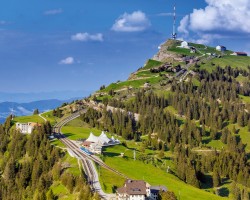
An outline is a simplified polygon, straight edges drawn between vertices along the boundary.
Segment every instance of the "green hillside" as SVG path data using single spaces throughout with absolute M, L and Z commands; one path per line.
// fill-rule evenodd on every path
M 169 40 L 162 45 L 157 55 L 147 61 L 144 66 L 131 74 L 128 80 L 112 84 L 99 91 L 95 94 L 98 101 L 127 110 L 140 113 L 143 117 L 148 118 L 145 122 L 140 120 L 137 131 L 142 131 L 141 139 L 131 146 L 131 139 L 124 140 L 128 146 L 106 148 L 103 155 L 104 162 L 134 179 L 143 179 L 153 184 L 164 184 L 177 195 L 180 192 L 185 199 L 196 199 L 197 195 L 201 199 L 220 199 L 221 197 L 233 199 L 231 188 L 233 180 L 222 174 L 219 186 L 213 188 L 213 177 L 216 172 L 210 169 L 204 175 L 200 190 L 187 184 L 178 178 L 178 165 L 176 165 L 176 157 L 182 156 L 173 149 L 171 142 L 166 141 L 165 159 L 160 159 L 158 156 L 160 152 L 155 146 L 152 151 L 152 145 L 156 145 L 156 141 L 147 135 L 150 133 L 158 135 L 164 142 L 164 134 L 170 134 L 168 128 L 171 122 L 167 122 L 166 127 L 161 122 L 155 121 L 149 129 L 149 133 L 143 132 L 142 126 L 145 128 L 150 121 L 158 117 L 155 113 L 159 109 L 150 104 L 158 100 L 152 99 L 145 100 L 136 97 L 142 94 L 146 97 L 153 94 L 160 98 L 164 97 L 169 105 L 164 108 L 164 113 L 169 114 L 176 118 L 180 131 L 190 132 L 190 126 L 197 130 L 202 136 L 195 145 L 191 145 L 192 156 L 197 157 L 195 162 L 201 162 L 200 158 L 209 157 L 216 150 L 222 154 L 226 154 L 241 145 L 245 145 L 244 150 L 239 150 L 244 156 L 250 153 L 250 119 L 249 73 L 250 57 L 230 56 L 233 51 L 229 50 L 225 52 L 218 52 L 215 47 L 211 47 L 200 44 L 189 43 L 189 45 L 196 48 L 197 53 L 191 53 L 189 49 L 185 49 L 179 48 L 181 41 Z M 99 118 L 95 123 L 100 129 L 104 128 L 114 133 L 121 132 L 118 134 L 124 137 L 124 133 L 117 127 L 122 127 L 122 121 L 119 121 L 119 125 L 115 125 L 113 116 Z M 103 189 L 109 192 L 113 191 L 112 183 L 118 187 L 122 185 L 122 178 L 112 178 L 110 174 L 104 170 L 100 170 Z M 133 156 L 130 151 L 135 148 L 139 156 L 143 155 L 145 158 L 156 160 L 153 165 L 139 159 L 133 160 Z M 164 174 L 166 169 L 160 165 L 165 162 L 172 167 L 173 174 Z M 250 186 L 236 178 L 234 181 L 238 182 L 238 187 L 242 190 L 247 186 L 249 191 Z M 204 116 L 199 116 L 203 107 L 209 107 L 214 111 L 208 115 L 204 114 L 208 111 L 202 111 Z M 239 88 L 235 94 L 235 99 L 232 95 L 234 86 L 230 81 L 239 84 Z M 193 139 L 185 143 L 185 148 L 190 148 L 190 142 L 196 140 L 194 135 Z M 73 134 L 82 132 L 69 127 Z M 123 152 L 128 152 L 125 159 L 119 155 Z M 246 157 L 248 161 L 244 165 L 248 168 L 250 163 L 249 156 Z M 235 140 L 234 148 L 229 140 Z M 151 175 L 152 170 L 156 172 L 154 176 Z M 141 109 L 140 104 L 146 104 Z M 106 123 L 112 123 L 110 128 Z M 163 125 L 165 132 L 160 129 Z M 173 71 L 179 67 L 179 71 Z M 149 83 L 149 85 L 145 87 L 145 83 Z M 210 107 L 215 105 L 216 109 Z M 234 117 L 230 115 L 234 112 Z M 209 119 L 209 115 L 214 116 Z M 209 84 L 205 82 L 209 80 Z M 227 111 L 223 111 L 224 107 Z
M 14 122 L 26 123 L 28 122 L 43 123 L 44 123 L 44 120 L 38 115 L 32 115 L 30 116 L 24 116 L 16 117 L 14 118 Z
M 178 48 L 180 41 L 169 40 L 161 46 L 160 50 L 154 58 L 148 60 L 144 66 L 132 73 L 126 81 L 118 81 L 100 89 L 90 97 L 79 103 L 73 103 L 61 108 L 62 118 L 69 115 L 73 108 L 89 107 L 87 113 L 65 125 L 61 130 L 69 139 L 78 141 L 87 138 L 91 132 L 99 136 L 102 130 L 107 131 L 109 137 L 114 136 L 119 138 L 121 145 L 105 148 L 100 158 L 108 165 L 134 179 L 144 180 L 153 185 L 164 185 L 170 190 L 174 192 L 178 199 L 235 199 L 235 193 L 236 189 L 242 193 L 250 192 L 250 184 L 248 180 L 250 168 L 249 164 L 250 142 L 250 91 L 249 83 L 250 72 L 249 65 L 250 61 L 249 57 L 231 56 L 232 50 L 221 53 L 214 48 L 200 44 L 188 43 L 197 49 L 197 53 L 192 53 L 187 49 Z M 125 179 L 104 169 L 98 168 L 99 176 L 103 190 L 109 193 L 114 192 L 116 188 L 123 185 Z M 41 115 L 53 124 L 61 118 L 53 116 L 52 111 Z M 43 120 L 32 116 L 14 119 L 22 121 Z M 52 190 L 57 194 L 63 189 L 63 185 L 58 184 Z M 60 147 L 65 147 L 59 140 L 55 140 L 50 143 Z M 105 106 L 116 108 L 112 111 L 107 111 Z M 135 113 L 139 116 L 136 120 L 131 113 Z M 134 149 L 136 153 L 135 160 L 133 155 Z

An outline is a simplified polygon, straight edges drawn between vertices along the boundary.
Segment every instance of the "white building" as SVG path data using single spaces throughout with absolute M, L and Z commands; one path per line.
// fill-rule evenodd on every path
M 118 200 L 145 200 L 147 195 L 146 188 L 146 182 L 139 180 L 126 180 L 124 187 L 118 188 L 117 191 L 117 196 Z
M 244 52 L 235 52 L 230 55 L 239 56 L 248 56 L 248 54 Z
M 219 51 L 226 51 L 226 47 L 224 46 L 220 46 L 220 45 L 216 47 L 216 50 Z
M 181 46 L 178 46 L 176 47 L 181 48 L 190 49 L 190 47 L 188 43 L 189 42 L 184 41 L 182 43 L 181 41 Z
M 31 122 L 27 122 L 29 123 L 16 123 L 16 130 L 19 130 L 21 133 L 26 134 L 31 134 L 35 126 L 39 126 L 39 124 L 37 123 Z
M 144 181 L 140 180 L 126 180 L 124 187 L 118 188 L 116 193 L 117 197 L 118 200 L 146 200 L 144 199 L 153 200 L 158 200 L 158 195 L 160 191 L 167 191 L 167 188 L 164 186 L 152 186 Z

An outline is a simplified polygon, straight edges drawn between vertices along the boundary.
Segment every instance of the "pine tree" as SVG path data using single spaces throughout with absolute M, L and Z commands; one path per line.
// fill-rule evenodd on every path
M 248 130 L 250 133 L 250 118 L 248 121 Z
M 249 194 L 248 189 L 247 187 L 244 187 L 242 191 L 242 200 L 249 200 L 250 198 Z
M 244 117 L 243 112 L 240 112 L 238 115 L 237 120 L 237 124 L 238 122 L 239 126 L 243 127 L 244 125 Z
M 221 179 L 219 174 L 218 171 L 217 167 L 216 167 L 213 172 L 213 187 L 218 187 L 221 183 Z
M 52 190 L 50 189 L 47 194 L 46 197 L 47 195 L 47 200 L 56 200 L 57 198 L 54 194 Z
M 171 191 L 165 191 L 167 192 L 161 191 L 160 192 L 158 198 L 160 200 L 177 200 L 177 198 L 175 194 Z
M 33 115 L 38 115 L 39 114 L 39 110 L 37 109 L 36 108 L 33 112 Z

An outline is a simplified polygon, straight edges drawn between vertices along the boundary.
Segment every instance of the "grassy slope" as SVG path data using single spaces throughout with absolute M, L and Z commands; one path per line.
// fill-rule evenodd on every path
M 55 181 L 51 187 L 51 188 L 54 194 L 58 196 L 59 198 L 57 199 L 65 200 L 69 200 L 76 199 L 76 194 L 71 194 L 68 190 L 60 181 Z M 70 167 L 66 169 L 66 172 L 73 174 L 75 176 L 80 176 L 81 174 L 80 170 L 79 169 L 78 163 L 76 158 L 73 158 L 68 155 L 70 154 L 66 154 L 65 159 L 64 157 L 63 163 L 71 164 L 70 165 Z
M 38 115 L 33 115 L 29 116 L 25 116 L 15 117 L 14 120 L 15 124 L 17 122 L 23 123 L 32 122 L 40 123 L 44 123 L 44 120 Z
M 159 83 L 159 81 L 163 78 L 159 77 L 153 77 L 149 78 L 134 80 L 130 80 L 122 82 L 117 83 L 113 83 L 111 84 L 103 90 L 100 92 L 107 92 L 111 90 L 118 90 L 128 87 L 139 88 L 145 84 L 143 83 L 149 82 L 150 84 L 154 84 Z
M 42 116 L 46 119 L 53 125 L 60 119 L 52 115 L 52 111 L 49 111 L 42 114 Z
M 247 152 L 250 152 L 250 132 L 248 131 L 248 127 L 241 127 L 236 124 L 230 124 L 229 126 L 229 130 L 233 131 L 232 130 L 233 126 L 235 126 L 236 130 L 239 130 L 238 135 L 241 137 L 243 144 L 247 144 L 246 149 Z
M 244 103 L 250 103 L 250 97 L 245 96 L 241 95 L 240 96 L 240 97 Z
M 159 66 L 163 64 L 162 62 L 150 59 L 149 59 L 143 68 L 143 70 L 148 70 L 155 67 Z
M 90 133 L 91 132 L 97 136 L 99 136 L 101 134 L 101 130 L 99 130 L 95 128 L 90 128 L 89 125 L 88 125 L 80 120 L 78 117 L 77 119 L 75 119 L 70 122 L 63 127 L 62 128 L 62 133 L 67 137 L 70 139 L 75 140 L 81 139 L 88 138 Z
M 139 179 L 144 179 L 152 184 L 162 184 L 167 186 L 171 190 L 175 191 L 176 194 L 181 193 L 180 197 L 187 199 L 197 199 L 197 195 L 201 199 L 224 199 L 210 193 L 197 189 L 191 186 L 184 183 L 174 176 L 166 173 L 162 169 L 157 168 L 150 164 L 145 164 L 139 161 L 135 161 L 131 159 L 132 154 L 129 150 L 125 153 L 131 158 L 125 159 L 117 156 L 125 150 L 120 147 L 114 147 L 106 149 L 106 154 L 109 154 L 105 158 L 105 162 L 109 165 L 124 173 L 132 178 Z M 244 63 L 249 63 L 250 59 L 246 57 L 225 56 L 224 58 L 216 58 L 209 61 L 201 67 L 210 70 L 218 65 L 224 67 L 229 64 L 233 67 L 236 67 L 240 65 L 244 67 L 248 66 Z M 62 129 L 68 136 L 71 139 L 87 138 L 92 130 L 93 134 L 99 135 L 101 130 L 93 129 L 88 127 L 84 127 L 74 122 L 68 125 Z M 111 192 L 113 185 L 117 186 L 121 186 L 124 180 L 120 177 L 118 177 L 105 169 L 101 169 L 100 173 L 102 186 L 106 191 Z M 145 79 L 128 81 L 118 83 L 114 83 L 107 87 L 104 91 L 108 91 L 112 89 L 117 90 L 131 86 L 131 87 L 138 88 L 146 82 L 151 82 L 151 84 L 158 83 L 161 77 L 154 77 L 149 79 Z M 163 63 L 153 60 L 149 60 L 142 70 L 149 69 L 160 65 Z M 246 134 L 246 130 L 243 128 L 239 133 L 241 136 L 244 143 L 248 143 L 248 148 L 250 145 L 250 137 Z M 223 144 L 218 140 L 214 141 L 210 141 L 207 145 L 215 148 L 222 148 Z M 147 77 L 153 75 L 148 71 L 139 71 L 136 75 Z M 213 52 L 215 48 L 208 48 L 207 52 Z M 176 48 L 177 53 L 181 53 L 182 50 Z M 174 110 L 170 107 L 168 111 L 174 112 Z M 194 82 L 197 86 L 199 84 L 196 79 Z M 243 97 L 245 101 L 249 101 L 248 96 L 247 98 Z M 215 63 L 215 66 L 211 66 L 211 62 Z M 202 48 L 201 46 L 196 48 Z M 152 170 L 154 173 L 152 176 Z M 187 54 L 189 55 L 188 50 Z
M 238 67 L 239 68 L 247 69 L 247 66 L 250 65 L 250 57 L 238 56 L 225 56 L 221 58 L 214 58 L 206 62 L 204 63 L 206 64 L 201 64 L 201 69 L 207 69 L 208 71 L 212 71 L 216 66 L 227 67 L 225 66 L 230 66 L 234 68 Z M 212 63 L 216 64 L 213 66 L 210 64 Z
M 126 159 L 118 156 L 119 149 L 115 149 L 121 147 L 111 147 L 106 149 L 106 153 L 105 162 L 110 166 L 129 176 L 130 178 L 135 179 L 142 179 L 148 182 L 153 185 L 160 185 L 158 184 L 164 185 L 169 189 L 173 191 L 177 194 L 180 192 L 181 199 L 185 197 L 186 200 L 197 199 L 198 196 L 202 200 L 213 200 L 225 199 L 217 196 L 202 190 L 196 188 L 182 182 L 178 178 L 171 174 L 167 173 L 159 168 L 155 167 L 151 164 L 144 164 L 142 161 L 134 160 L 127 154 L 129 157 Z M 110 182 L 106 178 L 105 182 Z M 121 148 L 120 150 L 122 153 L 123 151 Z
M 106 193 L 113 193 L 115 192 L 115 188 L 123 186 L 124 182 L 125 182 L 125 178 L 122 177 L 104 168 L 100 168 L 99 170 L 98 168 L 99 174 L 99 178 L 101 185 L 101 186 Z
M 82 127 L 66 126 L 62 128 L 62 131 L 64 135 L 70 139 L 75 140 L 81 139 L 88 138 L 90 133 L 91 132 L 97 136 L 101 134 L 101 131 L 97 129 L 93 128 Z

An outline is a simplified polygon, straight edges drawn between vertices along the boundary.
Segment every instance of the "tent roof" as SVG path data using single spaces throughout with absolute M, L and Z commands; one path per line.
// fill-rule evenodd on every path
M 98 137 L 96 136 L 91 132 L 90 135 L 86 141 L 92 142 L 96 142 L 94 143 L 98 142 Z

